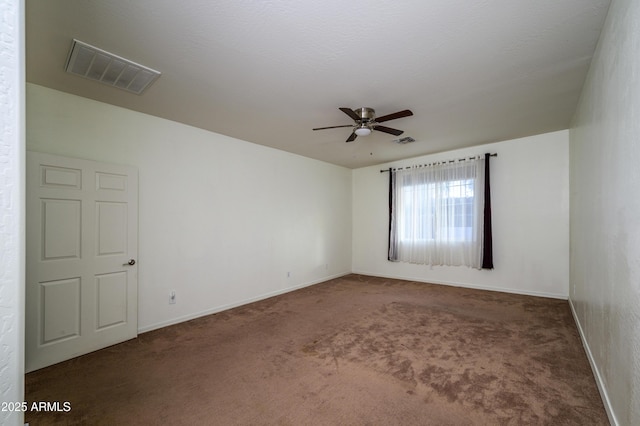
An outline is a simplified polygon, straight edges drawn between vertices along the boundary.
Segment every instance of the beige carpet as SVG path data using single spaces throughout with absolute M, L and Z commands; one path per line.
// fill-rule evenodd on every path
M 51 424 L 286 425 L 606 425 L 608 421 L 567 301 L 457 288 L 404 281 L 351 275 L 267 300 L 141 335 L 137 339 L 26 375 L 26 401 L 70 401 L 71 412 L 49 413 L 28 412 L 25 420 L 33 426 Z

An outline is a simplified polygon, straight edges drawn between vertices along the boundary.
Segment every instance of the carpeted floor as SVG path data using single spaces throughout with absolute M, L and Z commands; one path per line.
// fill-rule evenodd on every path
M 282 425 L 609 425 L 607 418 L 567 301 L 351 275 L 284 295 L 140 335 L 139 338 L 26 375 L 26 401 L 70 401 L 70 412 L 27 412 L 25 420 L 32 426 L 51 424 Z

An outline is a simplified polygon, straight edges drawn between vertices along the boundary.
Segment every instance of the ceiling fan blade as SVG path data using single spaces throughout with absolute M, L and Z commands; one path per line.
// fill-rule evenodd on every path
M 400 130 L 378 125 L 373 128 L 373 130 L 379 131 L 391 134 L 397 136 L 398 136 L 404 133 L 402 130 Z
M 357 135 L 354 131 L 345 142 L 350 142 L 354 141 L 357 137 Z
M 405 110 L 390 114 L 380 117 L 379 117 L 374 120 L 378 123 L 396 119 L 414 115 L 413 114 L 412 111 L 408 110 Z
M 356 121 L 360 121 L 361 119 L 352 109 L 344 107 L 341 107 L 340 110 Z
M 311 129 L 314 130 L 318 130 L 329 129 L 336 128 L 349 127 L 353 127 L 353 125 L 351 124 L 347 125 L 343 125 L 333 126 L 317 128 Z

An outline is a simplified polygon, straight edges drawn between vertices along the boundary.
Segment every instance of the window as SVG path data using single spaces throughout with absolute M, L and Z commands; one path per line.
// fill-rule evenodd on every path
M 439 232 L 447 232 L 452 241 L 472 240 L 474 220 L 473 211 L 475 180 L 469 179 L 435 183 L 426 183 L 415 185 L 405 183 L 402 188 L 402 204 L 398 206 L 400 219 L 398 222 L 400 239 L 406 242 L 414 239 L 424 241 L 436 239 Z M 436 197 L 441 197 L 443 206 L 451 215 L 438 216 L 436 209 Z M 418 202 L 414 205 L 413 201 L 422 197 L 428 198 L 427 202 Z M 415 228 L 413 228 L 415 214 L 415 222 L 422 225 Z M 442 220 L 447 221 L 446 226 L 441 225 Z
M 465 265 L 478 268 L 482 266 L 484 160 L 473 160 L 409 168 L 392 172 L 390 245 L 389 260 L 432 265 Z

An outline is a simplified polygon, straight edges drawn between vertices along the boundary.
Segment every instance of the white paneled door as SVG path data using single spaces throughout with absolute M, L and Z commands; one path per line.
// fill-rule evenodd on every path
M 138 180 L 136 168 L 33 152 L 27 152 L 26 254 L 26 372 L 31 371 L 133 338 L 137 336 L 137 240 Z

